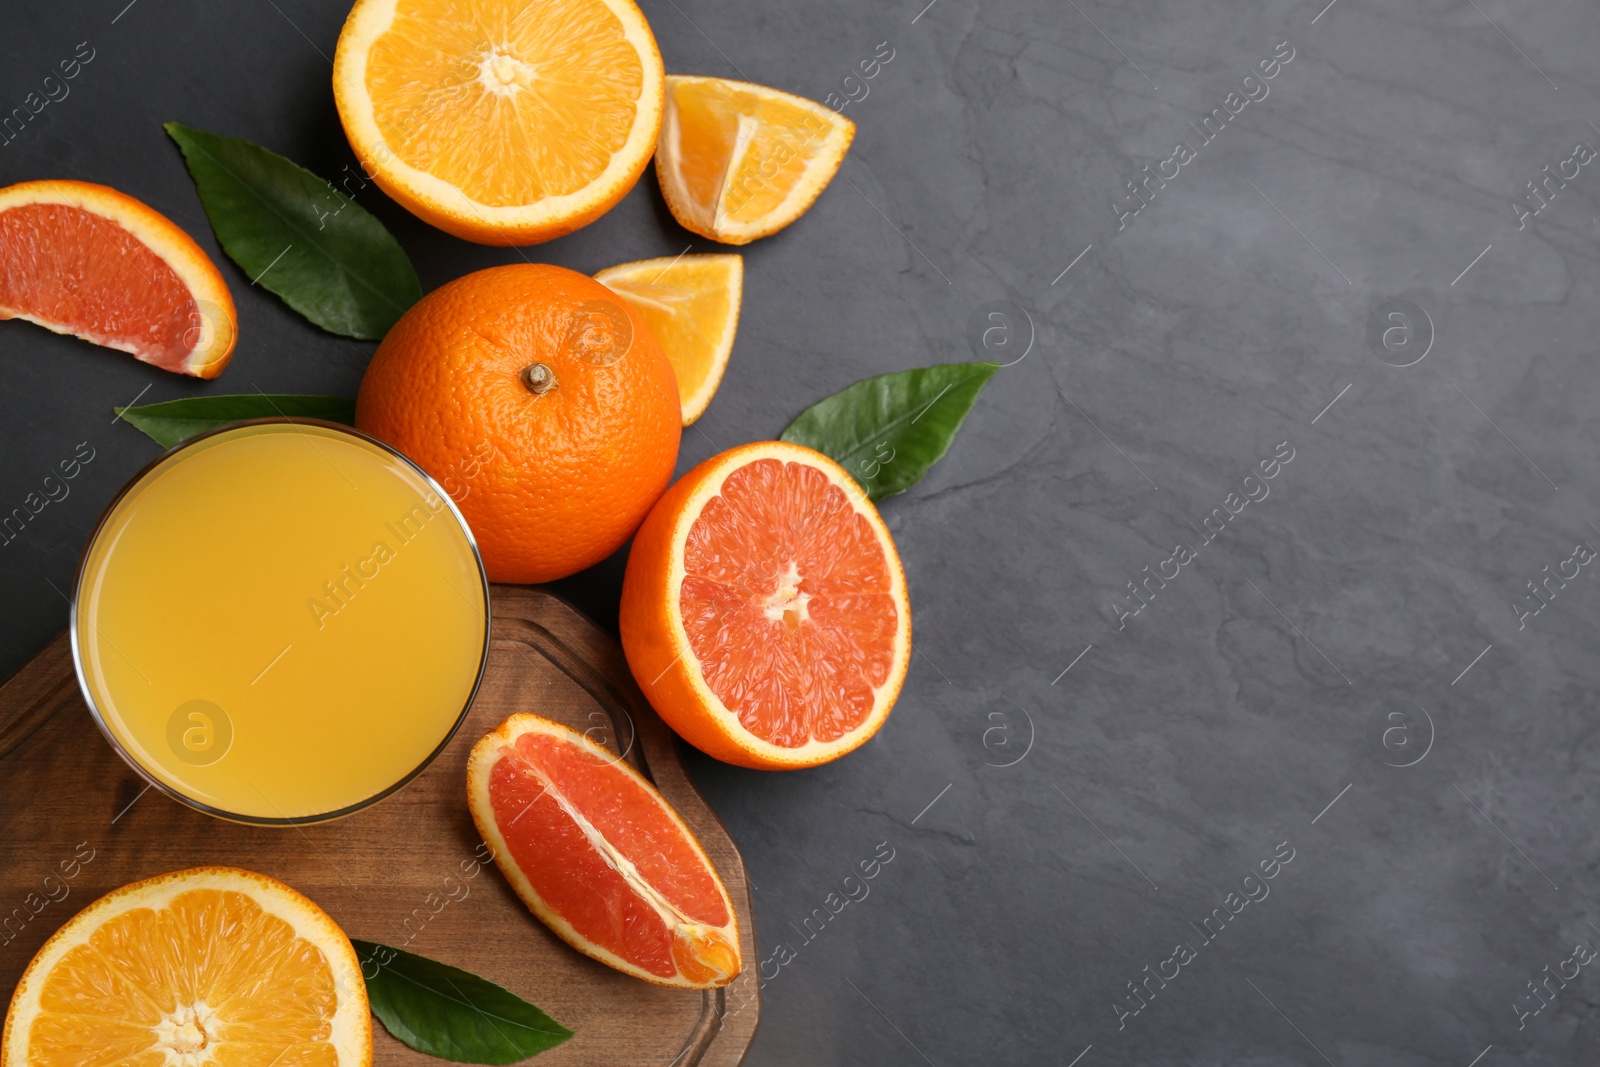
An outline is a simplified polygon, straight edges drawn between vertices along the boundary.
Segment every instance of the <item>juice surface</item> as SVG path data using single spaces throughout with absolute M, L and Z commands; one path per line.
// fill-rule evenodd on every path
M 303 424 L 268 424 L 231 429 L 196 443 L 146 474 L 108 514 L 87 556 L 78 594 L 76 635 L 85 684 L 108 729 L 137 763 L 174 791 L 225 814 L 267 820 L 325 816 L 373 798 L 418 769 L 447 737 L 468 702 L 484 653 L 488 605 L 470 539 L 445 502 L 414 469 L 372 443 L 333 429 Z

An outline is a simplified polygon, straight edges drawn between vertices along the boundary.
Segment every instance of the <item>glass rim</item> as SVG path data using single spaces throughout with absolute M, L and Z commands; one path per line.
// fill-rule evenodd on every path
M 392 446 L 351 426 L 328 420 L 294 416 L 272 416 L 235 421 L 197 433 L 164 450 L 134 473 L 107 504 L 91 531 L 81 555 L 70 602 L 69 634 L 73 663 L 79 689 L 98 728 L 116 754 L 147 783 L 147 789 L 153 787 L 187 807 L 222 820 L 246 825 L 288 827 L 335 821 L 371 807 L 409 784 L 432 764 L 459 732 L 481 687 L 486 672 L 492 636 L 490 585 L 476 538 L 452 497 L 420 465 Z M 438 744 L 412 769 L 394 783 L 364 799 L 329 812 L 303 816 L 264 817 L 225 811 L 183 794 L 140 764 L 112 731 L 88 684 L 79 637 L 80 599 L 92 552 L 110 518 L 126 497 L 164 463 L 204 440 L 244 428 L 269 425 L 310 425 L 363 441 L 394 457 L 417 474 L 443 501 L 466 539 L 480 580 L 484 625 L 483 642 L 474 679 L 462 707 Z

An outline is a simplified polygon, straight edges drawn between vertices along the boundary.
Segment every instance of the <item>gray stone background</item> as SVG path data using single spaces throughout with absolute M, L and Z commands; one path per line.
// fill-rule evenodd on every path
M 805 405 L 865 375 L 953 359 L 1018 360 L 993 379 L 948 458 L 920 485 L 883 506 L 905 561 L 915 608 L 917 654 L 897 711 L 874 742 L 845 760 L 806 773 L 760 774 L 696 758 L 690 766 L 749 860 L 767 988 L 752 1064 L 1575 1064 L 1595 1061 L 1600 983 L 1574 946 L 1600 946 L 1596 836 L 1596 584 L 1575 545 L 1599 546 L 1594 357 L 1598 166 L 1563 162 L 1600 141 L 1595 72 L 1600 9 L 1579 0 L 1327 0 L 768 2 L 643 0 L 670 71 L 746 77 L 814 98 L 845 94 L 860 131 L 839 177 L 799 224 L 745 249 L 748 275 L 738 346 L 716 402 L 684 440 L 680 470 L 732 444 L 773 436 Z M 331 102 L 328 63 L 347 5 L 306 0 L 69 0 L 6 7 L 0 29 L 0 107 L 9 111 L 85 41 L 94 55 L 60 99 L 0 149 L 0 181 L 66 176 L 115 184 L 178 221 L 221 263 L 239 302 L 243 343 L 224 378 L 203 386 L 22 323 L 0 324 L 0 511 L 16 505 L 84 441 L 96 458 L 0 555 L 0 671 L 17 667 L 64 625 L 75 563 L 92 523 L 118 486 L 158 450 L 109 409 L 214 390 L 353 393 L 373 346 L 319 333 L 222 257 L 162 121 L 172 119 L 263 143 L 332 178 L 353 162 Z M 596 224 L 531 254 L 579 270 L 710 246 L 675 226 L 651 177 Z M 360 199 L 395 231 L 430 288 L 473 269 L 520 258 L 430 231 L 371 188 Z M 803 920 L 883 841 L 893 853 L 864 898 L 806 939 Z M 557 587 L 613 629 L 621 557 Z M 1134 216 L 1125 183 L 1160 170 L 1180 141 L 1195 152 Z M 1537 615 L 1526 583 L 1580 568 Z M 1178 570 L 1135 615 L 1127 582 Z M 1527 220 L 1543 168 L 1575 175 Z M 883 41 L 895 54 L 870 82 L 846 81 Z M 1294 56 L 1263 84 L 1244 80 L 1285 43 Z M 1263 460 L 1293 450 L 1271 481 L 1245 480 Z M 1208 144 L 1198 128 L 1215 107 L 1229 120 Z

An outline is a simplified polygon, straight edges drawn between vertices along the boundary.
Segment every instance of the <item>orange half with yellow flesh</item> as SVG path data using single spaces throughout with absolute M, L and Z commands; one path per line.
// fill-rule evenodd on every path
M 658 48 L 643 13 L 629 0 L 357 0 L 340 35 L 335 55 L 333 85 L 336 105 L 352 147 L 369 175 L 395 200 L 434 226 L 463 238 L 491 245 L 531 244 L 562 236 L 594 220 L 625 196 L 648 164 L 655 147 L 662 113 L 664 73 Z
M 227 867 L 203 867 L 157 876 L 116 889 L 77 914 L 40 949 L 15 989 L 0 1042 L 0 1067 L 368 1067 L 372 1060 L 372 1027 L 367 992 L 356 953 L 347 937 L 321 908 L 285 884 L 261 874 Z

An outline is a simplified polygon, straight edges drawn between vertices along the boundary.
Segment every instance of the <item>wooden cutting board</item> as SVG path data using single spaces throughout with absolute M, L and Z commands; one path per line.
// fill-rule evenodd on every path
M 0 987 L 7 999 L 26 965 L 50 934 L 83 907 L 113 888 L 150 875 L 206 864 L 240 866 L 280 878 L 318 902 L 352 937 L 381 942 L 465 968 L 508 987 L 576 1032 L 571 1040 L 529 1062 L 544 1067 L 652 1065 L 727 1067 L 743 1060 L 760 1016 L 750 893 L 741 857 L 725 828 L 690 782 L 679 760 L 679 743 L 642 698 L 614 641 L 557 597 L 535 589 L 497 585 L 493 590 L 493 639 L 485 679 L 465 723 L 434 764 L 395 796 L 341 821 L 301 828 L 253 828 L 212 819 L 151 790 L 106 744 L 79 693 L 66 634 L 60 635 L 0 689 Z M 675 805 L 716 864 L 738 912 L 744 971 L 728 988 L 709 992 L 664 989 L 621 974 L 572 950 L 530 914 L 483 852 L 465 802 L 465 764 L 472 743 L 516 710 L 533 712 L 567 723 L 626 757 Z M 374 1020 L 376 1065 L 441 1064 L 398 1043 Z

